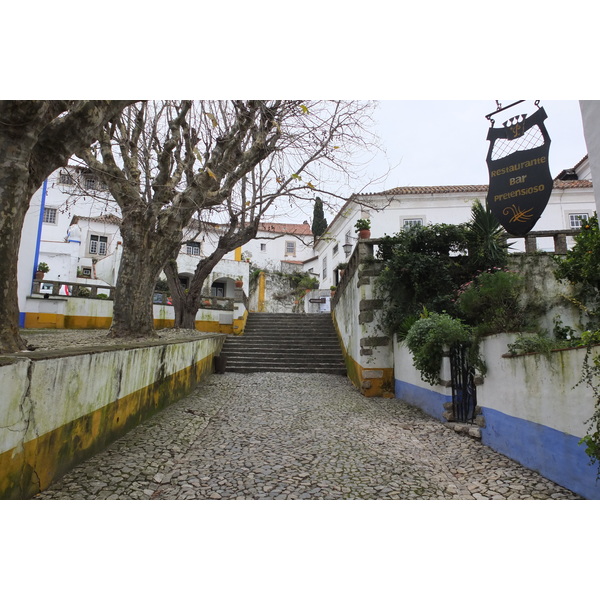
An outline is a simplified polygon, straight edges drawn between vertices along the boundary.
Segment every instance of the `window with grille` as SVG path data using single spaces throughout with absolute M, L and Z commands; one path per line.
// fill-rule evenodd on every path
M 588 213 L 577 213 L 575 214 L 569 214 L 569 222 L 570 228 L 575 229 L 579 229 L 583 226 L 583 221 L 586 221 L 590 218 Z
M 323 280 L 327 278 L 327 257 L 324 257 L 322 261 L 322 278 Z
M 188 255 L 195 256 L 199 256 L 200 254 L 201 247 L 199 242 L 187 242 L 186 247 L 186 251 Z
M 57 224 L 57 209 L 53 208 L 45 208 L 44 211 L 43 219 L 43 223 Z
M 59 184 L 66 185 L 73 185 L 76 183 L 72 174 L 68 172 L 60 172 L 59 175 L 59 181 L 58 179 Z
M 292 241 L 286 241 L 285 246 L 285 255 L 287 256 L 291 256 L 289 255 L 295 256 L 296 250 L 296 243 Z
M 403 229 L 408 229 L 414 226 L 422 226 L 423 224 L 423 219 L 421 218 L 412 218 L 410 219 L 403 219 Z
M 92 235 L 90 237 L 89 254 L 106 255 L 107 253 L 107 244 L 108 240 L 106 236 Z
M 261 252 L 266 252 L 266 243 L 262 243 L 261 242 L 260 247 Z
M 84 179 L 84 188 L 87 189 L 93 190 L 97 189 L 97 182 L 96 178 L 90 176 L 86 176 Z

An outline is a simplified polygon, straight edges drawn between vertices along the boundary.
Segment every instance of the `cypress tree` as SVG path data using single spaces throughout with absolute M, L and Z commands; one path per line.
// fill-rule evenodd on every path
M 323 234 L 327 228 L 328 224 L 324 214 L 322 201 L 318 196 L 315 200 L 313 213 L 312 232 L 315 238 L 315 240 Z

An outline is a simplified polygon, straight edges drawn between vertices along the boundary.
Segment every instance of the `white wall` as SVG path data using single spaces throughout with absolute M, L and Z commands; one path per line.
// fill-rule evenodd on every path
M 593 180 L 600 181 L 600 101 L 596 100 L 581 100 L 580 105 L 585 139 L 588 152 L 590 168 Z M 600 215 L 600 192 L 596 192 L 596 210 Z

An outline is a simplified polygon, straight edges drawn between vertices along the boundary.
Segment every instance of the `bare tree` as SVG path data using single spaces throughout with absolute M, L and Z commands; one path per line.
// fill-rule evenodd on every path
M 0 352 L 14 352 L 26 348 L 19 334 L 19 312 L 17 290 L 17 262 L 23 224 L 32 196 L 50 174 L 58 168 L 67 164 L 70 156 L 90 145 L 95 139 L 101 127 L 132 101 L 66 101 L 0 101 L 0 338 Z
M 122 212 L 123 253 L 118 278 L 110 336 L 150 335 L 153 330 L 152 296 L 158 275 L 164 268 L 171 286 L 176 313 L 176 326 L 193 328 L 204 280 L 225 254 L 253 238 L 262 217 L 278 200 L 292 203 L 306 199 L 307 192 L 319 191 L 319 176 L 312 167 L 344 169 L 350 174 L 350 157 L 353 149 L 364 143 L 370 106 L 365 102 L 270 101 L 198 101 L 139 103 L 124 113 L 119 121 L 108 125 L 99 139 L 98 152 L 88 151 L 79 154 L 89 167 L 102 176 Z M 183 231 L 196 213 L 200 220 L 216 218 L 223 226 L 215 252 L 200 261 L 187 293 L 180 287 L 173 261 L 183 241 Z
M 105 181 L 112 196 L 121 208 L 123 248 L 115 295 L 112 325 L 109 334 L 114 337 L 149 335 L 153 332 L 152 296 L 156 280 L 166 262 L 180 246 L 184 229 L 194 214 L 225 203 L 239 180 L 274 150 L 279 135 L 278 124 L 298 103 L 285 101 L 234 101 L 226 103 L 203 103 L 162 101 L 139 103 L 132 107 L 117 121 L 108 125 L 99 138 L 98 152 L 84 151 L 79 156 Z
M 318 192 L 335 202 L 336 198 L 331 189 L 324 188 L 321 179 L 326 171 L 346 174 L 352 178 L 353 153 L 371 145 L 372 136 L 368 130 L 371 104 L 358 102 L 311 102 L 303 101 L 291 112 L 286 120 L 278 123 L 279 138 L 273 152 L 239 181 L 226 201 L 214 208 L 209 216 L 221 218 L 222 225 L 216 249 L 208 256 L 199 261 L 193 277 L 185 290 L 177 275 L 177 264 L 174 256 L 164 267 L 171 292 L 175 311 L 175 327 L 194 328 L 196 311 L 200 308 L 203 285 L 212 270 L 225 254 L 256 237 L 259 224 L 275 204 L 288 203 L 293 206 L 307 200 L 307 194 Z

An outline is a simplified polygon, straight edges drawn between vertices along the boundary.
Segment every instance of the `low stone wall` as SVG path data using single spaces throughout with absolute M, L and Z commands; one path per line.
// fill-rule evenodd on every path
M 59 351 L 38 351 L 0 357 L 0 387 L 2 394 L 0 417 L 0 499 L 27 499 L 44 489 L 75 465 L 104 448 L 150 415 L 185 396 L 203 378 L 213 370 L 213 357 L 220 352 L 226 336 L 209 334 L 201 339 L 150 343 Z
M 586 421 L 593 415 L 595 401 L 591 390 L 582 384 L 576 387 L 581 375 L 585 349 L 575 349 L 552 352 L 549 358 L 538 354 L 511 357 L 506 354 L 508 344 L 515 340 L 515 334 L 500 334 L 486 338 L 482 343 L 481 351 L 487 366 L 487 372 L 482 384 L 477 386 L 477 402 L 482 414 L 481 440 L 484 444 L 586 498 L 600 500 L 600 481 L 596 480 L 598 467 L 590 464 L 583 445 L 578 444 L 587 431 Z M 412 366 L 412 357 L 406 346 L 395 343 L 395 396 L 418 408 L 444 422 L 445 403 L 452 402 L 451 388 L 442 385 L 432 386 L 421 380 L 419 372 Z M 450 380 L 449 360 L 445 358 L 441 379 Z
M 24 328 L 29 329 L 51 328 L 82 329 L 109 329 L 112 322 L 113 302 L 108 299 L 52 296 L 46 299 L 38 297 L 28 297 L 26 301 L 26 311 L 24 317 Z M 212 298 L 206 301 L 212 305 L 200 309 L 196 316 L 196 330 L 204 332 L 213 333 L 236 334 L 243 333 L 247 316 L 247 312 L 244 305 L 231 299 Z M 175 320 L 173 306 L 164 304 L 153 304 L 154 329 L 173 327 Z M 219 308 L 219 304 L 229 304 L 231 308 Z
M 354 385 L 367 397 L 384 396 L 393 397 L 393 386 L 394 382 L 392 344 L 390 338 L 383 333 L 379 323 L 383 307 L 383 301 L 376 298 L 373 287 L 381 265 L 373 261 L 372 245 L 365 242 L 359 242 L 348 263 L 332 301 L 333 320 L 343 350 L 348 376 Z

